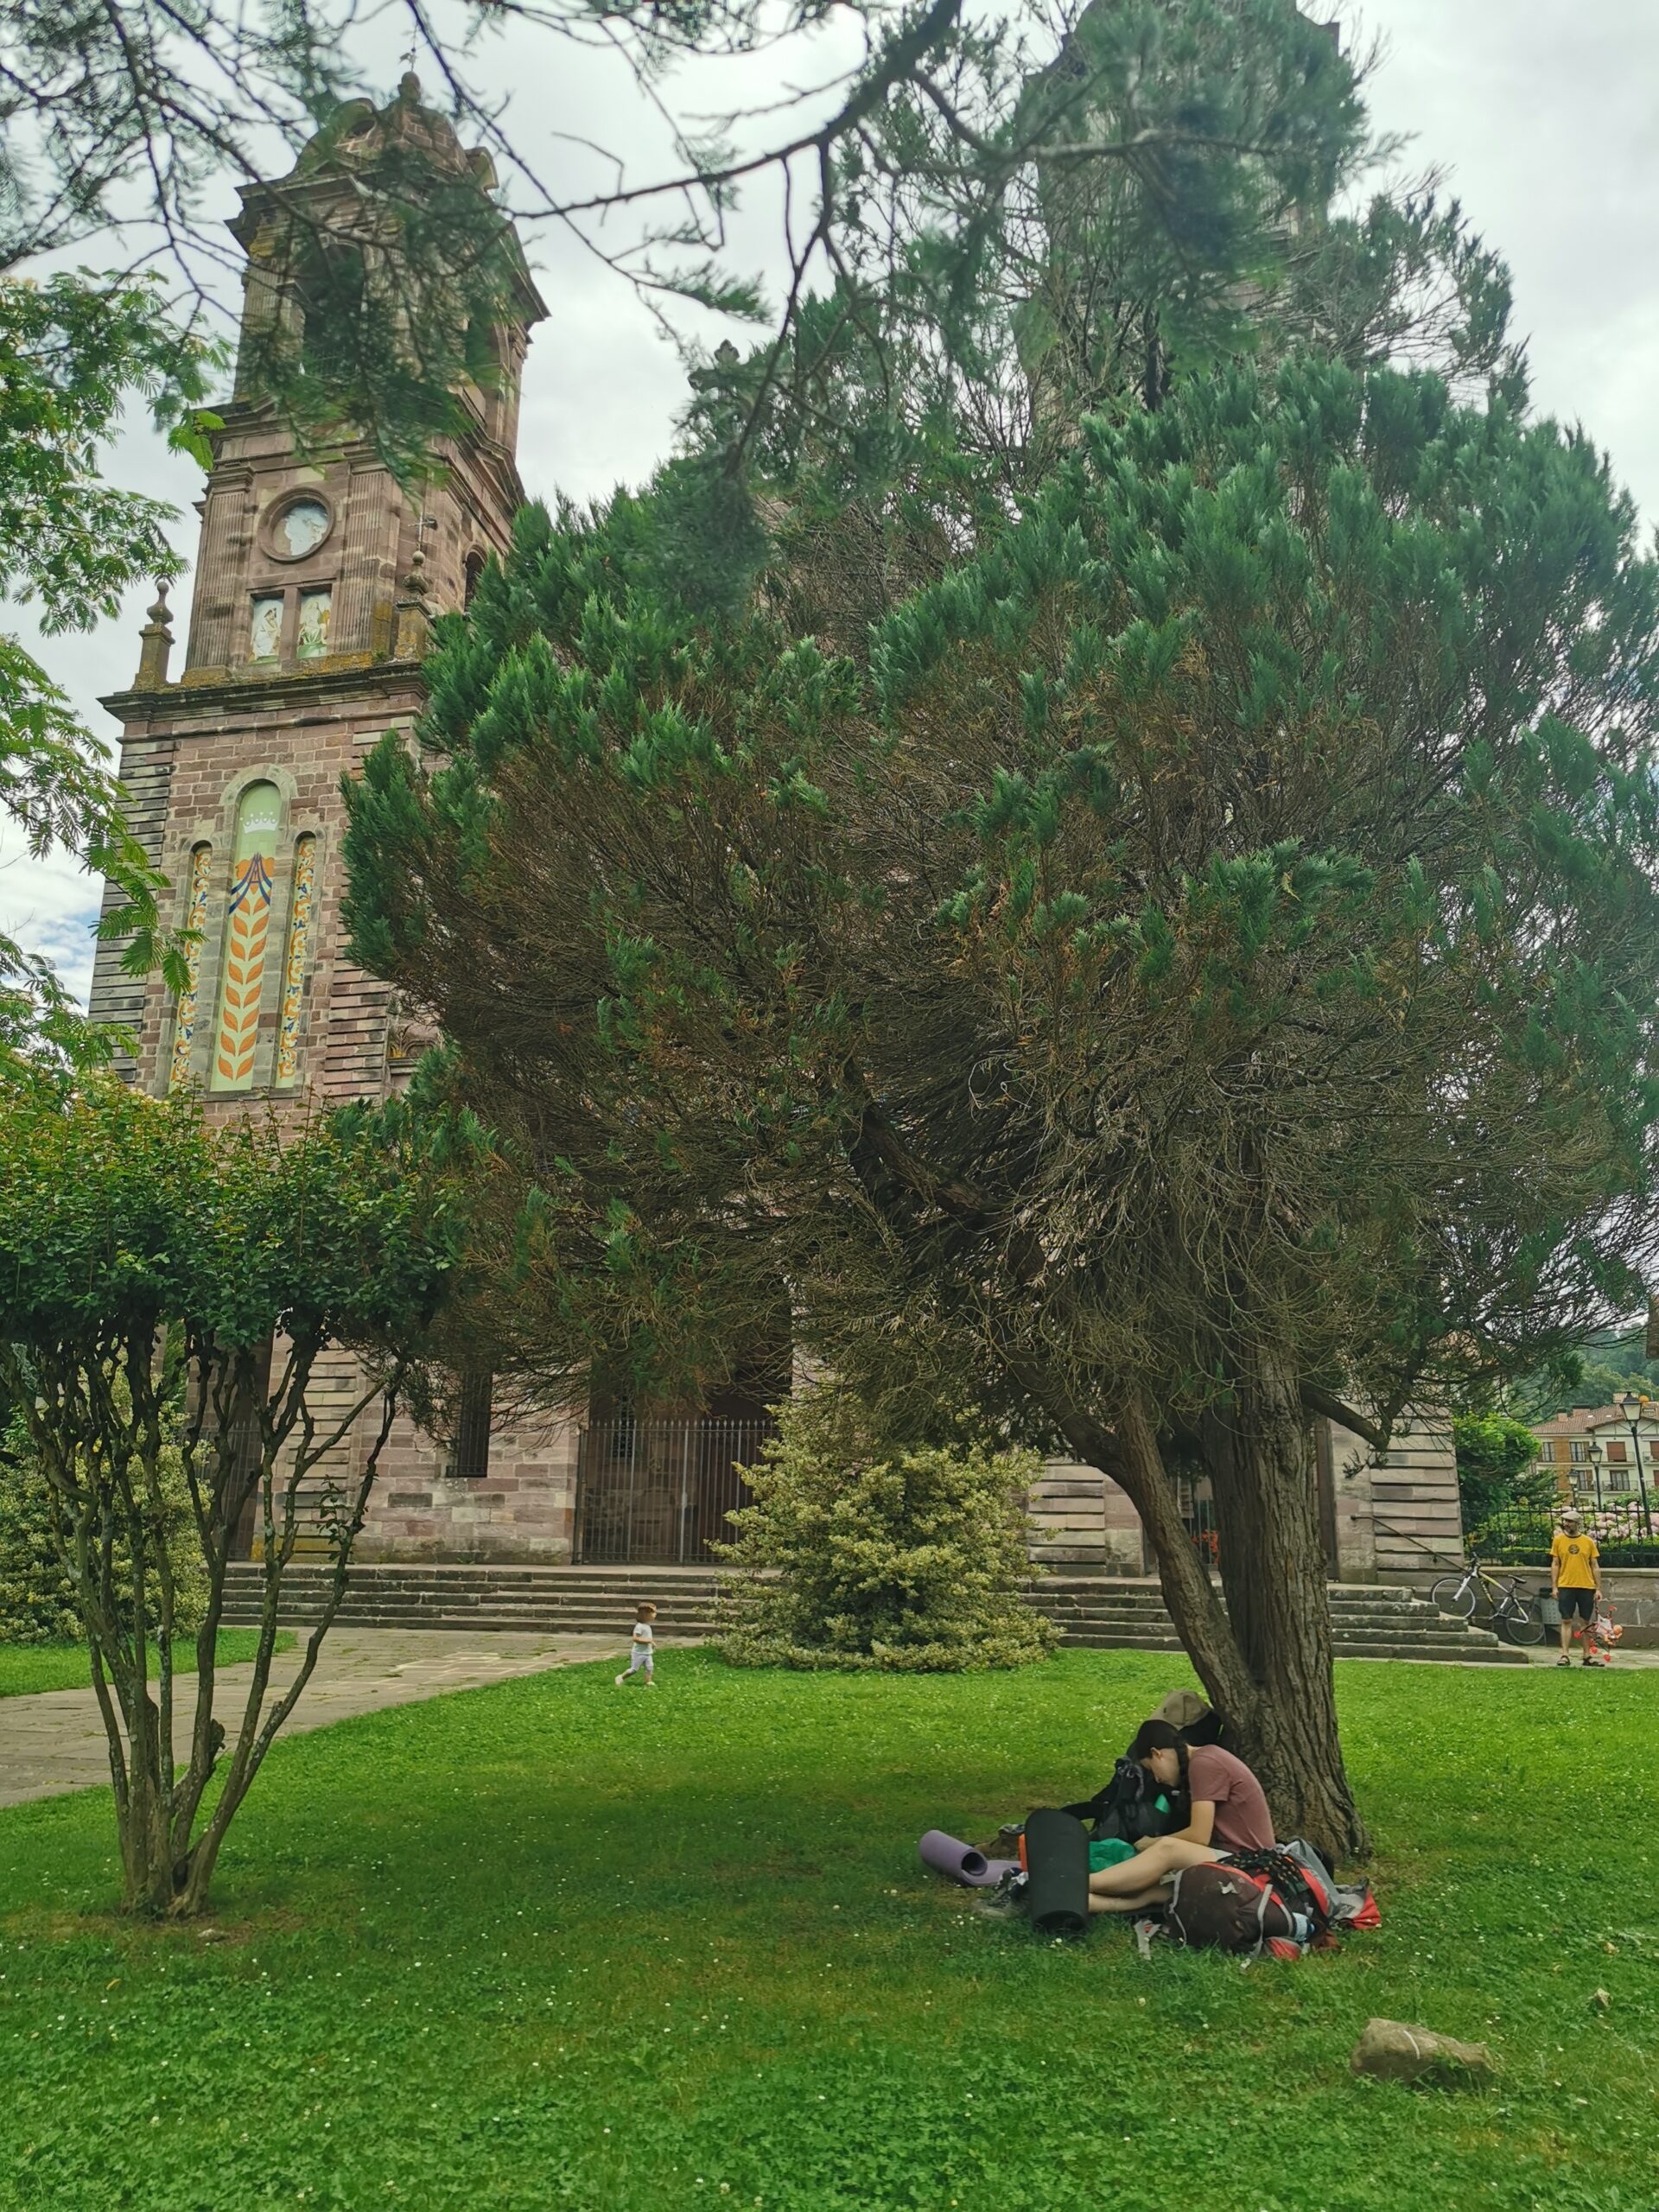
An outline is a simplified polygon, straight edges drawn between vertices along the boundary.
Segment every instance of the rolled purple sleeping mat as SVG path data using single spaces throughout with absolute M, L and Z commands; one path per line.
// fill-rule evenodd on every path
M 1083 1935 L 1089 1924 L 1089 1840 L 1082 1823 L 1071 1815 L 1054 1808 L 1042 1808 L 1030 1813 L 1024 1827 L 1028 1880 L 1026 1894 L 1027 1918 L 1037 1932 L 1053 1936 Z
M 967 1887 L 994 1886 L 1005 1873 L 1017 1867 L 1017 1860 L 988 1859 L 982 1852 L 938 1830 L 931 1830 L 922 1836 L 918 1848 L 923 1864 Z

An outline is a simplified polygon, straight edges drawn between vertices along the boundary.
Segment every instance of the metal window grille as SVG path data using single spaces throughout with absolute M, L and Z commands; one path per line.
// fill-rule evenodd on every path
M 579 1433 L 575 1559 L 583 1564 L 695 1563 L 711 1558 L 710 1545 L 728 1539 L 728 1517 L 749 1495 L 740 1470 L 760 1460 L 762 1445 L 775 1431 L 771 1421 L 704 1418 L 645 1421 L 625 1415 L 592 1422 Z
M 1182 1473 L 1175 1478 L 1178 1505 L 1190 1540 L 1208 1565 L 1213 1567 L 1218 1560 L 1218 1544 L 1213 1496 L 1207 1478 L 1196 1479 Z
M 472 1370 L 462 1378 L 452 1460 L 452 1474 L 455 1479 L 475 1480 L 483 1478 L 488 1472 L 492 1429 L 493 1376 L 486 1370 Z

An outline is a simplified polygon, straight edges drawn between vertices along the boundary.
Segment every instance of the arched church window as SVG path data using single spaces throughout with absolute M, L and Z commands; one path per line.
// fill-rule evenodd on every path
M 178 998 L 168 1088 L 175 1090 L 188 1083 L 198 1010 L 202 944 L 208 899 L 212 848 L 204 842 L 194 847 L 191 851 L 181 925 L 187 937 L 185 985 Z
M 299 1033 L 303 1000 L 303 988 L 312 935 L 316 897 L 315 870 L 316 836 L 308 834 L 299 838 L 295 848 L 294 874 L 275 1078 L 276 1084 L 291 1084 L 297 1078 Z
M 247 786 L 238 803 L 223 950 L 219 1018 L 210 1075 L 210 1089 L 218 1092 L 243 1090 L 252 1084 L 273 883 L 273 868 L 282 811 L 281 795 L 273 783 L 259 781 Z
M 481 550 L 474 549 L 466 557 L 463 571 L 463 607 L 470 607 L 485 569 L 486 556 Z

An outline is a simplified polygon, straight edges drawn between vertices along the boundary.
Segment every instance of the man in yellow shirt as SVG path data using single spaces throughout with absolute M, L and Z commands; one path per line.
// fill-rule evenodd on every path
M 1598 1656 L 1594 1624 L 1601 1592 L 1599 1548 L 1594 1538 L 1582 1532 L 1582 1518 L 1577 1508 L 1564 1508 L 1551 1547 L 1552 1591 L 1560 1606 L 1560 1656 L 1558 1665 L 1571 1666 L 1570 1644 L 1574 1618 L 1581 1620 L 1584 1648 L 1583 1664 L 1587 1667 L 1607 1663 Z

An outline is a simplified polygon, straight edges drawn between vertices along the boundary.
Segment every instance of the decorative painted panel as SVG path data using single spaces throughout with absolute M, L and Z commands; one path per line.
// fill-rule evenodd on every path
M 176 1090 L 188 1082 L 198 1007 L 202 946 L 201 935 L 206 920 L 211 868 L 211 848 L 203 843 L 192 850 L 181 926 L 190 936 L 186 951 L 187 981 L 178 1000 L 168 1089 Z
M 275 1078 L 277 1084 L 293 1084 L 297 1077 L 299 1034 L 305 973 L 310 946 L 315 905 L 315 836 L 302 836 L 296 846 L 291 906 L 283 978 L 283 992 Z
M 276 522 L 275 534 L 278 551 L 292 559 L 302 558 L 315 550 L 327 537 L 331 524 L 327 508 L 317 499 L 300 499 L 285 506 Z
M 279 656 L 284 601 L 283 594 L 257 595 L 252 602 L 250 639 L 250 656 L 255 661 L 275 659 Z
M 224 945 L 219 1021 L 209 1086 L 216 1091 L 239 1090 L 251 1086 L 273 882 L 272 870 L 283 805 L 276 785 L 263 781 L 248 786 L 239 800 Z
M 298 659 L 304 660 L 323 657 L 327 653 L 332 594 L 331 589 L 326 588 L 304 591 L 300 594 L 296 652 Z

